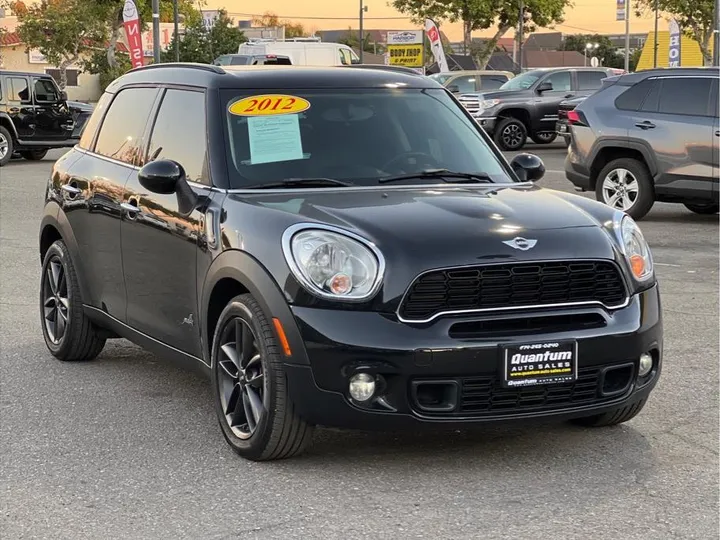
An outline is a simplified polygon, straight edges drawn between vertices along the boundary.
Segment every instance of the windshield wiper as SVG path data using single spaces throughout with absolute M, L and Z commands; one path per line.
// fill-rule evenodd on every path
M 280 181 L 250 186 L 247 186 L 247 189 L 269 189 L 291 187 L 327 187 L 340 186 L 345 187 L 352 186 L 352 183 L 330 178 L 317 177 L 319 178 L 288 178 Z
M 446 169 L 430 169 L 419 172 L 382 178 L 377 181 L 380 183 L 387 183 L 411 179 L 415 179 L 436 178 L 448 183 L 493 183 L 492 178 L 486 173 L 471 173 L 457 172 Z

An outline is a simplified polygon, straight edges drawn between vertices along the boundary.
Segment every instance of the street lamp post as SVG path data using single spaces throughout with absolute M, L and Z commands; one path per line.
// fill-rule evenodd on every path
M 159 0 L 152 0 L 152 10 L 153 32 L 153 62 L 157 64 L 160 62 L 160 23 L 159 4 Z
M 179 48 L 179 21 L 178 4 L 178 0 L 173 0 L 173 5 L 174 27 L 174 43 L 175 61 L 178 62 L 180 61 Z
M 596 50 L 601 46 L 597 43 L 586 43 L 584 53 L 584 66 L 587 66 L 588 53 L 592 50 Z
M 363 64 L 364 54 L 364 13 L 368 11 L 368 7 L 363 5 L 363 0 L 360 0 L 359 23 L 359 46 L 360 50 L 359 55 L 360 63 Z
M 720 68 L 720 0 L 715 0 L 714 21 L 714 27 L 713 60 L 713 65 Z
M 654 14 L 655 18 L 654 25 L 654 42 L 653 67 L 657 69 L 658 49 L 658 29 L 659 9 L 658 0 L 654 0 Z

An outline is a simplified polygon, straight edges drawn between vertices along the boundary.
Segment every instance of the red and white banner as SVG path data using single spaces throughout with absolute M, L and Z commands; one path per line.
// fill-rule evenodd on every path
M 143 58 L 143 49 L 140 28 L 140 23 L 137 8 L 133 0 L 125 0 L 123 11 L 123 21 L 126 34 L 132 67 L 136 68 L 144 65 Z
M 425 22 L 425 31 L 431 44 L 431 50 L 438 65 L 440 72 L 448 72 L 449 68 L 442 44 L 440 33 L 434 21 L 428 18 Z

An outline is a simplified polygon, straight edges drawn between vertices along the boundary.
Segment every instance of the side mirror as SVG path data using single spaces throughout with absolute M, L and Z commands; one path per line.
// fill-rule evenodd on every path
M 536 89 L 537 93 L 542 93 L 547 91 L 551 91 L 553 90 L 553 86 L 551 82 L 542 82 Z
M 359 58 L 352 58 L 351 61 L 351 65 L 356 65 L 361 64 L 361 62 Z
M 546 171 L 543 161 L 537 155 L 526 153 L 522 153 L 515 156 L 512 160 L 510 165 L 521 181 L 529 181 L 534 182 L 540 180 L 544 175 Z
M 63 90 L 59 92 L 59 101 L 66 101 L 68 100 L 68 96 L 66 91 Z
M 190 214 L 197 206 L 199 199 L 187 182 L 185 171 L 179 163 L 171 160 L 157 160 L 148 163 L 142 167 L 138 173 L 139 183 L 150 192 L 163 195 L 176 194 L 179 212 L 184 215 Z
M 457 85 L 451 85 L 447 87 L 449 91 L 454 94 L 459 94 L 460 92 L 459 86 Z

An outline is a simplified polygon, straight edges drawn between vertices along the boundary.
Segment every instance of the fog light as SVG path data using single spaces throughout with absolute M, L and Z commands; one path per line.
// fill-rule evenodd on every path
M 351 377 L 349 385 L 349 392 L 352 398 L 360 402 L 368 401 L 373 396 L 376 386 L 375 378 L 367 373 L 358 373 Z
M 653 360 L 652 356 L 648 353 L 644 353 L 640 355 L 639 364 L 639 376 L 643 377 L 649 374 L 653 366 Z

